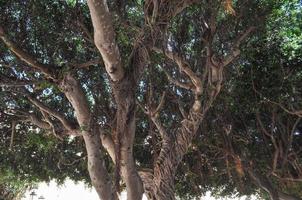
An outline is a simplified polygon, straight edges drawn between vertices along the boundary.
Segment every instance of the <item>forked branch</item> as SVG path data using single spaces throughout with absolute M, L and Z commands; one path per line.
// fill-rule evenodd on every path
M 41 102 L 34 98 L 28 95 L 27 97 L 29 100 L 31 102 L 40 109 L 40 110 L 45 112 L 57 118 L 63 125 L 68 131 L 71 131 L 75 129 L 74 125 L 69 121 L 65 118 L 65 116 L 58 112 L 53 110 L 45 105 Z

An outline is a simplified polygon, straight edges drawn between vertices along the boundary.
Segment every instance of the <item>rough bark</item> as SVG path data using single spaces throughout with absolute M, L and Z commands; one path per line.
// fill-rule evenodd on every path
M 167 141 L 162 147 L 154 169 L 154 192 L 153 190 L 154 195 L 153 199 L 160 200 L 175 200 L 174 183 L 174 179 L 177 168 L 183 157 L 187 151 L 190 146 L 195 135 L 198 129 L 200 123 L 202 119 L 202 117 L 199 113 L 195 113 L 196 115 L 193 114 L 192 116 L 182 122 L 183 125 L 179 128 L 175 134 L 177 139 L 174 141 Z

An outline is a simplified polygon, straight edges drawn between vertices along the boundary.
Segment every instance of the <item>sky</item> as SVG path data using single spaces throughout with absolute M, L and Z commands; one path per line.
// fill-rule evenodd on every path
M 67 180 L 63 186 L 57 186 L 57 184 L 53 181 L 52 180 L 49 184 L 45 183 L 40 183 L 38 187 L 35 191 L 36 195 L 32 198 L 29 194 L 33 191 L 27 191 L 23 199 L 21 200 L 42 200 L 44 196 L 44 200 L 66 200 L 70 199 L 75 200 L 99 200 L 99 199 L 94 189 L 87 187 L 84 183 L 80 182 L 76 184 L 72 181 L 71 180 Z M 213 197 L 211 197 L 210 192 L 207 192 L 206 196 L 201 199 L 202 200 L 245 200 L 246 198 L 245 197 L 238 199 L 240 198 L 222 198 L 216 199 Z M 122 192 L 121 196 L 121 200 L 126 200 L 126 193 Z M 253 197 L 252 196 L 251 200 L 256 200 L 259 198 Z M 144 196 L 143 200 L 148 200 Z

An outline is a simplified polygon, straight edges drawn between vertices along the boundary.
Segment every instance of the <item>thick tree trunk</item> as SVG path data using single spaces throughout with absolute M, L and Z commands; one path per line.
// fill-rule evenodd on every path
M 141 180 L 135 168 L 135 164 L 133 156 L 133 142 L 135 135 L 135 89 L 136 87 L 134 79 L 129 80 L 130 75 L 125 72 L 122 65 L 118 46 L 115 40 L 115 34 L 111 18 L 106 1 L 100 0 L 87 0 L 94 29 L 94 40 L 95 44 L 103 58 L 106 70 L 111 79 L 116 102 L 117 102 L 117 119 L 116 142 L 115 163 L 118 170 L 121 170 L 122 177 L 126 184 L 127 190 L 127 195 L 129 200 L 139 200 L 142 198 L 143 188 Z
M 171 138 L 169 141 L 169 139 L 164 142 L 154 168 L 153 189 L 152 199 L 157 200 L 175 200 L 174 180 L 177 168 L 183 157 L 187 152 L 198 129 L 202 119 L 202 115 L 199 114 L 200 108 L 196 109 L 196 107 L 191 109 L 191 113 L 188 118 L 182 121 L 182 126 L 177 130 L 175 139 Z
M 118 199 L 117 194 L 114 189 L 111 180 L 107 171 L 105 167 L 105 164 L 100 151 L 101 147 L 98 130 L 97 132 L 96 130 L 92 132 L 84 132 L 83 135 L 87 152 L 88 160 L 88 169 L 89 173 L 92 183 L 98 194 L 101 199 L 107 200 L 114 200 Z
M 85 95 L 79 83 L 72 75 L 73 74 L 67 73 L 64 78 L 60 85 L 70 103 L 71 103 L 75 111 L 75 114 L 84 138 L 86 148 L 88 157 L 88 167 L 89 173 L 92 183 L 98 194 L 101 199 L 106 200 L 114 200 L 118 199 L 117 194 L 113 186 L 112 182 L 108 173 L 105 167 L 104 159 L 102 159 L 101 148 L 100 134 L 97 126 L 92 120 L 87 100 Z
M 136 126 L 135 123 L 135 110 L 136 106 L 135 97 L 135 89 L 136 87 L 134 79 L 132 79 L 132 75 L 126 75 L 123 80 L 118 83 L 113 83 L 113 90 L 116 102 L 118 107 L 117 110 L 117 125 L 116 136 L 118 145 L 116 155 L 117 159 L 116 161 L 116 165 L 120 165 L 121 174 L 123 179 L 125 182 L 127 190 L 127 200 L 141 200 L 143 193 L 143 187 L 142 182 L 140 178 L 136 169 L 135 162 L 133 156 L 133 146 L 135 135 Z
M 157 164 L 154 170 L 154 199 L 159 200 L 175 200 L 174 187 L 174 179 L 177 167 L 177 163 L 172 151 L 168 151 L 170 152 L 167 152 L 166 157 L 168 159 L 165 159 L 160 163 Z

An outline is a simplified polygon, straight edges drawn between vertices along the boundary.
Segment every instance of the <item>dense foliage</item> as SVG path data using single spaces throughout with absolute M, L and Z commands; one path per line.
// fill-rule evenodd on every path
M 158 120 L 171 138 L 177 138 L 176 132 L 192 112 L 191 106 L 199 98 L 205 112 L 192 143 L 178 167 L 175 176 L 175 192 L 182 199 L 192 199 L 210 191 L 219 196 L 259 194 L 262 198 L 282 199 L 285 194 L 302 198 L 302 81 L 302 7 L 300 2 L 287 0 L 227 1 L 196 1 L 179 12 L 173 8 L 177 2 L 169 4 L 164 1 L 167 7 L 159 7 L 158 13 L 154 13 L 155 1 L 108 1 L 123 66 L 126 74 L 141 72 L 135 85 L 128 85 L 129 94 L 134 89 L 136 105 L 135 109 L 136 134 L 132 149 L 138 170 L 155 169 L 164 141 Z M 102 128 L 101 135 L 112 135 L 114 142 L 121 143 L 116 135 L 119 125 L 117 117 L 120 103 L 114 82 L 108 73 L 107 67 L 94 43 L 93 30 L 89 8 L 84 1 L 26 1 L 20 0 L 10 1 L 0 0 L 0 25 L 8 38 L 29 55 L 34 55 L 36 62 L 57 72 L 54 78 L 34 67 L 4 42 L 0 43 L 0 196 L 10 194 L 16 195 L 38 182 L 54 179 L 61 183 L 68 177 L 75 181 L 84 180 L 90 182 L 86 164 L 88 160 L 84 138 L 67 133 L 62 117 L 66 119 L 71 127 L 76 127 L 83 133 L 88 128 L 78 123 L 76 109 L 59 83 L 70 73 L 78 80 L 87 100 L 93 121 Z M 123 166 L 101 147 L 106 166 L 111 178 L 119 180 L 117 171 Z M 195 82 L 185 69 L 179 66 L 178 56 L 187 61 L 187 66 L 202 80 L 203 94 L 198 96 L 193 89 Z M 221 76 L 214 80 L 212 68 L 207 68 L 209 48 L 212 61 L 224 66 Z M 138 70 L 132 66 L 145 64 L 143 68 Z M 178 53 L 169 58 L 168 51 Z M 39 102 L 52 110 L 44 109 Z M 127 188 L 125 181 L 120 186 Z M 233 58 L 227 61 L 229 54 Z M 122 155 L 116 154 L 117 159 Z

